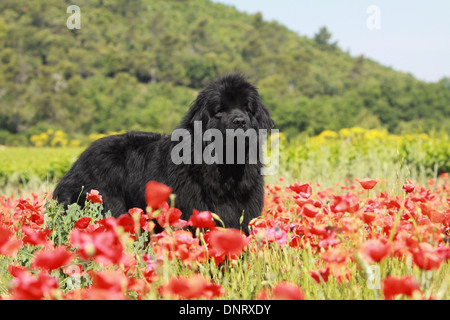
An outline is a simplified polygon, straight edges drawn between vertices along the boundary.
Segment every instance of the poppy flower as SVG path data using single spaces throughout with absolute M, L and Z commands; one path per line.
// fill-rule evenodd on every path
M 0 254 L 2 255 L 11 256 L 15 255 L 22 245 L 21 241 L 13 237 L 13 232 L 9 229 L 2 226 L 0 226 Z
M 419 284 L 415 282 L 412 276 L 399 277 L 391 276 L 387 276 L 383 281 L 382 288 L 384 296 L 386 300 L 392 300 L 396 296 L 402 294 L 407 296 L 412 297 L 414 291 L 420 292 Z
M 120 263 L 123 257 L 123 246 L 114 230 L 106 230 L 102 231 L 86 232 L 86 230 L 74 229 L 69 233 L 69 244 L 73 247 L 77 247 L 77 255 L 81 258 L 87 260 L 93 258 L 99 263 L 105 265 L 116 264 Z
M 21 272 L 27 272 L 28 270 L 28 268 L 24 266 L 20 266 L 10 265 L 8 267 L 8 271 L 13 277 L 17 277 Z
M 317 271 L 309 271 L 309 272 L 311 276 L 316 282 L 320 284 L 322 282 L 327 282 L 330 274 L 330 270 L 329 266 L 328 266 L 323 269 L 321 269 Z
M 268 295 L 266 289 L 264 289 L 259 293 L 257 295 L 257 300 L 305 300 L 304 294 L 300 286 L 293 283 L 283 281 L 275 285 L 271 291 L 271 294 Z
M 32 261 L 31 266 L 33 268 L 39 268 L 45 270 L 53 270 L 69 264 L 74 260 L 74 254 L 70 253 L 65 246 L 60 246 L 54 249 L 45 250 L 47 249 L 38 251 L 35 255 Z
M 314 206 L 310 204 L 305 204 L 305 205 L 302 210 L 302 213 L 306 216 L 310 218 L 314 218 L 319 212 L 319 210 Z
M 211 248 L 214 249 L 215 256 L 220 257 L 228 257 L 231 259 L 237 259 L 241 254 L 247 245 L 248 243 L 248 239 L 242 231 L 235 229 L 224 229 L 218 227 L 205 234 L 206 238 L 205 239 Z
M 330 263 L 339 264 L 343 263 L 347 260 L 348 256 L 348 252 L 345 249 L 341 248 L 331 248 L 321 253 L 321 257 L 323 261 Z
M 188 221 L 191 225 L 195 227 L 200 228 L 214 229 L 215 225 L 213 217 L 211 212 L 207 211 L 198 212 L 200 211 L 194 209 L 192 215 Z
M 333 196 L 333 203 L 331 206 L 331 210 L 334 212 L 343 212 L 354 213 L 358 211 L 359 207 L 358 198 L 355 196 L 348 193 L 349 194 L 347 194 L 343 196 Z
M 177 296 L 182 299 L 206 298 L 210 299 L 221 296 L 225 294 L 225 292 L 221 286 L 217 284 L 212 283 L 202 276 L 197 274 L 195 274 L 188 277 L 175 277 L 169 280 L 167 284 L 160 287 L 159 291 L 161 295 L 168 296 Z
M 22 226 L 22 231 L 24 235 L 25 235 L 23 239 L 23 243 L 33 245 L 43 245 L 45 246 L 52 245 L 51 241 L 48 239 L 49 235 L 53 232 L 49 229 L 43 230 L 35 230 L 30 227 L 24 226 Z
M 106 270 L 99 272 L 91 272 L 90 275 L 92 278 L 93 283 L 93 287 L 97 289 L 102 289 L 114 292 L 121 292 L 128 287 L 128 279 L 124 273 L 119 269 L 115 270 Z
M 92 189 L 87 195 L 86 200 L 89 201 L 93 203 L 98 203 L 102 204 L 103 203 L 102 198 L 102 196 L 100 195 L 98 190 Z
M 373 262 L 378 262 L 387 257 L 390 253 L 391 246 L 389 244 L 377 239 L 373 239 L 375 240 L 369 240 L 361 244 L 360 249 L 360 251 L 363 257 L 366 261 L 370 263 Z
M 75 222 L 75 228 L 80 229 L 85 229 L 89 224 L 91 220 L 91 218 L 89 217 L 83 217 L 79 219 Z
M 434 270 L 439 269 L 443 258 L 439 251 L 432 246 L 428 243 L 419 243 L 417 248 L 412 250 L 411 249 L 414 263 L 420 268 L 424 270 Z
M 263 239 L 261 240 L 265 243 L 270 242 L 276 242 L 281 245 L 283 245 L 287 243 L 287 232 L 281 228 L 277 223 L 275 226 L 264 229 L 265 233 L 263 231 L 262 235 L 258 236 Z
M 369 224 L 369 225 L 374 221 L 376 217 L 374 213 L 364 212 L 363 215 L 363 219 L 364 223 Z
M 145 231 L 149 232 L 153 230 L 155 225 L 155 224 L 152 220 L 151 222 L 149 215 L 143 213 L 145 212 L 140 208 L 133 208 L 128 210 L 128 214 L 132 217 L 135 222 L 135 223 L 139 223 L 140 227 Z
M 150 207 L 154 210 L 158 209 L 160 206 L 162 204 L 168 200 L 172 190 L 173 189 L 168 186 L 163 184 L 155 181 L 150 181 L 146 184 L 145 197 L 146 195 L 146 200 L 148 207 Z
M 368 190 L 373 189 L 376 185 L 379 182 L 376 180 L 368 178 L 363 178 L 365 179 L 357 179 L 358 183 L 359 182 L 363 189 Z
M 163 228 L 167 226 L 171 226 L 178 222 L 180 218 L 182 213 L 179 209 L 172 207 L 171 209 L 166 201 L 159 206 L 161 206 L 161 210 L 160 214 L 156 217 L 156 219 L 159 225 Z
M 133 219 L 130 215 L 126 215 L 124 214 L 117 218 L 118 225 L 122 227 L 125 233 L 126 232 L 127 232 L 131 234 L 134 234 L 135 232 L 134 220 Z
M 296 183 L 290 186 L 287 188 L 295 192 L 304 198 L 308 198 L 310 197 L 312 193 L 312 189 L 310 185 L 308 184 L 302 184 Z
M 13 284 L 12 294 L 11 294 L 10 298 L 14 300 L 39 300 L 47 298 L 52 296 L 52 291 L 58 288 L 58 284 L 57 280 L 53 277 L 43 272 L 42 272 L 35 276 L 29 271 L 23 271 L 18 273 L 12 282 Z
M 410 193 L 414 191 L 415 187 L 415 185 L 413 183 L 409 182 L 405 184 L 404 184 L 402 188 L 402 190 L 408 193 Z

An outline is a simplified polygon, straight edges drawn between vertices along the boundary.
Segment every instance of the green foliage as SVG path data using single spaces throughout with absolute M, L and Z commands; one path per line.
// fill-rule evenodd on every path
M 394 71 L 362 56 L 352 57 L 338 48 L 336 43 L 331 42 L 332 34 L 326 27 L 321 28 L 313 39 L 298 35 L 276 22 L 266 22 L 260 13 L 249 15 L 232 8 L 206 0 L 176 1 L 135 0 L 124 5 L 115 1 L 81 0 L 74 3 L 81 8 L 81 29 L 66 29 L 67 3 L 55 0 L 3 0 L 0 4 L 0 125 L 0 145 L 22 145 L 28 143 L 31 136 L 49 129 L 60 130 L 78 138 L 94 133 L 123 130 L 150 130 L 168 133 L 174 129 L 200 89 L 209 81 L 222 74 L 237 71 L 245 73 L 259 88 L 280 130 L 293 137 L 301 132 L 316 134 L 326 129 L 336 130 L 357 125 L 367 128 L 387 127 L 391 132 L 413 131 L 450 130 L 450 88 L 448 78 L 436 83 L 426 83 L 416 80 L 410 75 Z
M 61 178 L 69 169 L 72 164 L 83 150 L 82 148 L 53 148 L 49 147 L 37 148 L 16 147 L 12 148 L 0 148 L 0 188 L 4 188 L 10 186 L 27 186 L 32 180 L 36 182 L 52 182 Z
M 291 181 L 313 181 L 324 184 L 330 181 L 369 177 L 391 181 L 405 181 L 409 179 L 426 184 L 427 179 L 434 178 L 444 172 L 450 172 L 450 138 L 448 134 L 438 134 L 429 136 L 425 134 L 410 134 L 398 135 L 390 134 L 385 130 L 367 130 L 356 127 L 349 129 L 343 128 L 337 132 L 328 130 L 324 131 L 319 135 L 310 138 L 306 137 L 300 137 L 289 140 L 282 138 L 280 145 L 280 170 L 279 175 Z M 399 185 L 395 185 L 391 188 L 398 189 Z

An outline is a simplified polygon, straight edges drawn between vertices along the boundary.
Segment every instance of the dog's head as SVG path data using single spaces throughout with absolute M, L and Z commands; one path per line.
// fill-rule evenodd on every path
M 255 87 L 244 79 L 246 78 L 239 74 L 231 74 L 222 77 L 211 83 L 202 91 L 201 91 L 183 120 L 180 125 L 180 128 L 189 129 L 192 133 L 194 121 L 201 121 L 203 130 L 212 129 L 217 129 L 224 132 L 228 129 L 242 129 L 245 131 L 249 129 L 259 130 L 264 129 L 269 130 L 275 125 L 268 110 L 264 105 Z

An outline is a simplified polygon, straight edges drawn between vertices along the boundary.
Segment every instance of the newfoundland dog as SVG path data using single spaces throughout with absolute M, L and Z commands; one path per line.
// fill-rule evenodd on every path
M 109 136 L 95 141 L 84 151 L 55 188 L 53 198 L 66 206 L 76 202 L 84 206 L 87 191 L 98 189 L 103 198 L 104 210 L 110 210 L 114 218 L 126 213 L 129 209 L 135 207 L 146 209 L 145 188 L 147 182 L 153 180 L 171 186 L 175 195 L 175 206 L 182 211 L 182 219 L 188 220 L 194 208 L 200 211 L 208 210 L 219 215 L 227 228 L 241 229 L 248 234 L 248 223 L 262 213 L 264 195 L 264 181 L 261 172 L 263 165 L 259 157 L 254 161 L 250 161 L 250 138 L 246 133 L 250 131 L 269 131 L 274 124 L 255 87 L 238 74 L 224 76 L 209 84 L 196 98 L 177 130 L 170 136 L 144 132 L 129 132 L 125 134 Z M 243 134 L 245 143 L 244 156 L 239 154 L 239 148 L 233 143 Z M 256 144 L 260 156 L 261 138 L 258 134 Z M 239 132 L 231 139 L 226 139 L 234 132 Z M 204 154 L 210 154 L 212 159 L 204 159 Z M 201 135 L 210 132 L 209 138 Z

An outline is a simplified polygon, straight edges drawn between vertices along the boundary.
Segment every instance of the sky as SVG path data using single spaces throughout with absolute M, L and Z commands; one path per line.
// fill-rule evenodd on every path
M 444 0 L 267 0 L 213 0 L 217 2 L 233 6 L 240 11 L 251 13 L 261 12 L 265 21 L 276 21 L 301 35 L 313 37 L 320 27 L 325 26 L 333 36 L 331 42 L 337 41 L 340 48 L 354 56 L 363 55 L 395 70 L 410 73 L 418 79 L 429 82 L 435 82 L 445 77 L 450 77 L 450 0 Z

